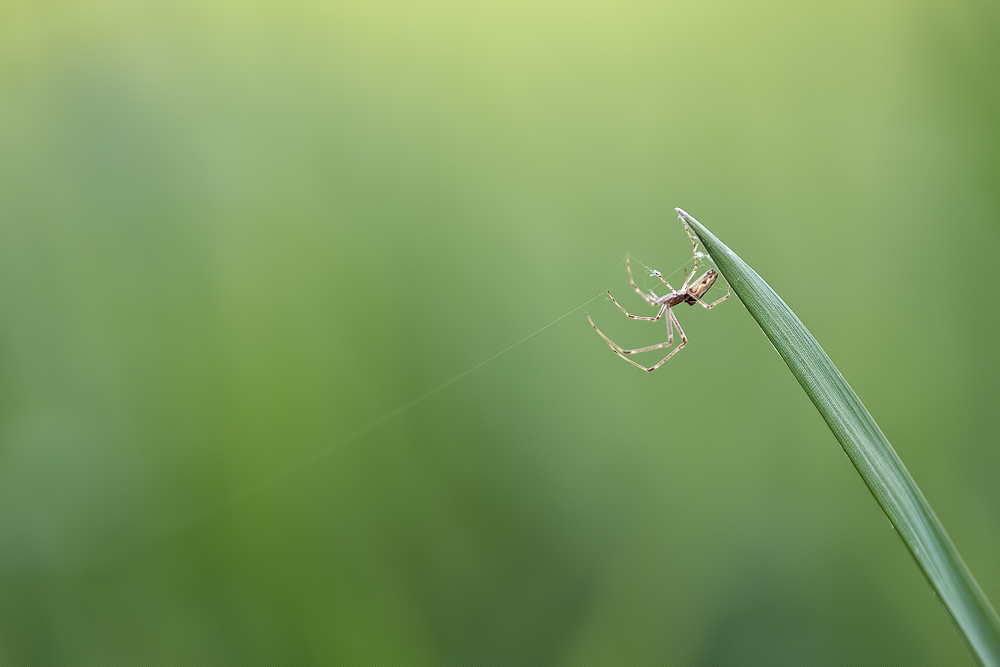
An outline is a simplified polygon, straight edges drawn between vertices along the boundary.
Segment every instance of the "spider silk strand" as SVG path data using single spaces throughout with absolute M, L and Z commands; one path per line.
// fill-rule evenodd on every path
M 606 296 L 606 292 L 602 292 L 498 352 L 408 402 L 343 436 L 330 444 L 321 447 L 261 479 L 252 485 L 204 509 L 187 521 L 167 533 L 176 534 L 201 523 L 209 521 L 223 512 L 258 493 L 283 481 L 303 469 L 396 417 L 479 369 L 546 330 L 599 298 Z

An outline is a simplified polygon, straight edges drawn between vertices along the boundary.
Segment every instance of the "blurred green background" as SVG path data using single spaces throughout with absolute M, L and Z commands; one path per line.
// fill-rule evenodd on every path
M 449 664 L 825 663 L 964 664 L 972 661 L 926 581 L 820 417 L 740 303 L 677 311 L 690 345 L 656 373 L 644 374 L 612 355 L 578 311 L 404 411 L 393 412 L 608 289 L 643 315 L 621 263 L 627 251 L 667 275 L 690 260 L 690 247 L 671 207 L 685 207 L 760 272 L 811 328 L 894 444 L 994 605 L 1000 603 L 1000 470 L 995 353 L 1000 163 L 1000 14 L 995 3 L 841 5 L 516 2 L 212 3 L 0 3 L 0 344 L 0 662 Z M 634 347 L 664 340 L 662 323 L 630 322 L 603 296 L 584 308 L 619 342 Z

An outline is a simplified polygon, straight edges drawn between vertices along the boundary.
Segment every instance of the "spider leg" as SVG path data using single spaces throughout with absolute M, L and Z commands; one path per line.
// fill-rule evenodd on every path
M 710 304 L 706 304 L 702 299 L 696 296 L 692 295 L 691 296 L 706 309 L 710 309 L 727 299 L 731 296 L 731 286 L 727 286 L 727 294 L 723 297 Z
M 630 282 L 634 290 L 645 300 L 651 305 L 656 305 L 654 302 L 655 298 L 643 292 L 635 283 L 630 267 L 630 255 L 626 254 L 626 266 Z
M 685 269 L 685 274 L 686 278 L 682 290 L 687 288 L 689 280 L 697 274 L 698 268 L 698 253 L 697 249 L 698 245 L 696 238 L 692 233 L 683 217 L 681 219 L 687 234 L 693 245 L 693 255 L 694 265 L 691 273 L 689 277 Z
M 667 314 L 668 341 L 662 343 L 637 349 L 626 350 L 606 336 L 593 322 L 588 313 L 587 316 L 591 325 L 615 353 L 629 363 L 647 372 L 651 372 L 657 369 L 679 350 L 686 345 L 687 340 L 673 312 L 668 307 Z M 683 341 L 663 359 L 651 367 L 646 367 L 628 358 L 628 355 L 651 351 L 668 347 L 673 344 L 673 334 L 671 322 L 675 324 Z
M 640 353 L 662 348 L 671 345 L 673 341 L 673 334 L 669 324 L 671 315 L 668 315 L 668 341 L 663 343 L 658 344 L 637 349 L 626 350 L 606 336 L 594 323 L 587 313 L 588 320 L 597 333 L 605 340 L 616 354 L 625 355 Z
M 653 275 L 660 279 L 663 284 L 672 292 L 676 290 L 664 279 L 659 271 L 654 271 Z
M 636 316 L 628 313 L 614 298 L 609 291 L 608 296 L 619 309 L 628 317 L 632 319 L 650 321 L 655 321 L 659 320 L 667 309 L 666 305 L 662 306 L 657 317 L 648 317 Z
M 677 329 L 679 335 L 681 339 L 681 343 L 675 348 L 663 359 L 652 367 L 648 369 L 648 373 L 658 368 L 671 358 L 674 354 L 687 345 L 687 338 L 680 324 L 672 310 L 670 310 L 669 315 Z M 671 341 L 673 339 L 673 335 L 668 326 L 669 337 Z

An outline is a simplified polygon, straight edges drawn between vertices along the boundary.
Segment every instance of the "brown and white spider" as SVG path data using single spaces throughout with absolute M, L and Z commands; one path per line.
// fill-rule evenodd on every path
M 626 266 L 632 288 L 650 305 L 661 309 L 656 317 L 643 317 L 630 314 L 616 301 L 609 291 L 608 295 L 618 308 L 629 318 L 654 322 L 666 315 L 668 338 L 666 342 L 641 348 L 628 350 L 624 349 L 609 338 L 596 326 L 588 313 L 587 318 L 593 328 L 607 343 L 616 354 L 631 364 L 647 372 L 656 370 L 687 344 L 687 338 L 672 309 L 675 306 L 685 303 L 689 305 L 699 304 L 709 310 L 731 296 L 731 288 L 727 289 L 727 295 L 710 304 L 705 303 L 701 297 L 705 294 L 718 278 L 718 271 L 710 269 L 692 283 L 691 280 L 697 273 L 699 254 L 697 241 L 684 220 L 682 211 L 678 209 L 687 234 L 693 245 L 694 266 L 690 276 L 685 269 L 685 281 L 680 289 L 675 290 L 662 276 L 659 271 L 653 270 L 650 274 L 659 278 L 671 292 L 663 296 L 657 296 L 651 289 L 648 294 L 640 289 L 634 281 L 630 267 L 630 257 L 626 254 Z M 661 360 L 651 367 L 644 367 L 627 356 L 668 347 L 673 343 L 673 326 L 676 326 L 682 342 Z

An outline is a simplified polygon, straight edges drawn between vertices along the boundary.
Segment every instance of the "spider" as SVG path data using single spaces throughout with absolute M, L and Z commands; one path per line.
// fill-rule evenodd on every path
M 630 267 L 630 256 L 626 255 L 626 266 L 632 288 L 650 305 L 661 308 L 656 317 L 643 317 L 630 314 L 616 301 L 609 291 L 608 295 L 617 307 L 629 318 L 654 322 L 666 315 L 668 338 L 666 342 L 637 349 L 626 350 L 611 340 L 596 326 L 588 313 L 587 318 L 593 328 L 611 348 L 613 352 L 629 363 L 647 372 L 656 370 L 687 344 L 687 338 L 672 308 L 683 303 L 690 305 L 697 303 L 709 310 L 731 296 L 731 288 L 727 289 L 727 295 L 710 304 L 704 302 L 701 297 L 705 294 L 718 278 L 718 271 L 710 269 L 692 283 L 691 280 L 697 273 L 699 254 L 697 241 L 682 217 L 686 233 L 693 244 L 694 266 L 690 275 L 685 271 L 685 280 L 680 289 L 676 290 L 664 279 L 659 271 L 653 270 L 650 275 L 657 277 L 671 291 L 663 296 L 657 296 L 651 289 L 648 294 L 640 289 L 634 281 Z M 628 355 L 651 351 L 667 347 L 673 344 L 673 326 L 676 326 L 682 342 L 654 366 L 646 367 L 630 359 Z

